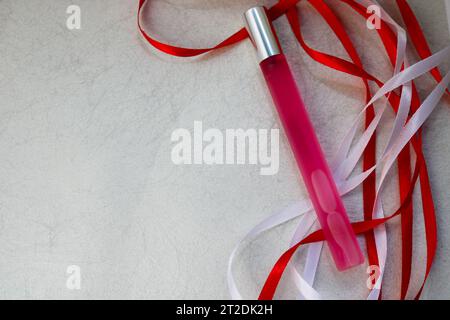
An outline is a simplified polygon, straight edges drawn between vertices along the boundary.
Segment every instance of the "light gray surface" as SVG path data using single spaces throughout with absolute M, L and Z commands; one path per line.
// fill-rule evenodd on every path
M 281 144 L 280 173 L 274 176 L 260 176 L 256 166 L 174 166 L 170 160 L 170 135 L 176 127 L 192 128 L 194 120 L 202 120 L 205 126 L 221 128 L 268 128 L 280 127 L 257 67 L 255 53 L 248 41 L 226 50 L 194 61 L 171 58 L 155 52 L 140 40 L 135 23 L 137 1 L 99 0 L 58 1 L 54 0 L 0 0 L 0 298 L 207 298 L 228 298 L 225 278 L 227 259 L 237 241 L 259 221 L 306 194 L 284 137 Z M 284 18 L 275 23 L 328 157 L 332 155 L 348 126 L 362 105 L 364 93 L 360 81 L 317 65 L 299 48 Z M 256 2 L 247 0 L 152 0 L 146 25 L 161 38 L 174 43 L 193 47 L 211 45 L 242 25 L 242 12 Z M 442 102 L 426 125 L 425 152 L 436 202 L 439 227 L 439 246 L 435 263 L 424 298 L 450 298 L 449 181 L 450 107 Z M 246 298 L 255 298 L 272 264 L 287 245 L 296 223 L 291 223 L 263 236 L 239 255 L 236 270 L 239 287 Z M 389 78 L 388 62 L 374 33 L 368 32 L 363 21 L 344 6 L 329 0 L 345 20 L 368 68 L 383 79 Z M 343 275 L 335 273 L 325 252 L 318 275 L 318 289 L 325 297 L 362 298 L 366 292 L 364 267 Z M 409 0 L 425 30 L 433 51 L 443 48 L 449 41 L 443 0 Z M 301 3 L 300 7 L 307 41 L 315 48 L 345 56 L 322 20 L 307 3 Z M 399 222 L 388 225 L 390 257 L 384 291 L 387 298 L 398 298 L 399 283 Z M 421 214 L 417 211 L 413 287 L 417 288 L 425 261 Z M 71 4 L 81 5 L 83 30 L 71 31 L 66 28 L 66 7 Z M 81 290 L 68 290 L 66 268 L 70 265 L 80 265 L 82 276 Z M 353 219 L 360 219 L 361 197 L 359 190 L 344 199 Z M 389 212 L 398 204 L 394 173 L 384 198 Z M 419 81 L 423 94 L 432 87 L 433 81 L 427 75 Z M 398 17 L 392 1 L 384 1 L 389 12 Z M 293 298 L 288 287 L 281 298 Z

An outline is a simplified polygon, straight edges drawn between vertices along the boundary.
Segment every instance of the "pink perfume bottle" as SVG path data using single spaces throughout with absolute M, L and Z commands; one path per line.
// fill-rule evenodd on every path
M 282 52 L 274 30 L 267 16 L 265 7 L 260 6 L 249 9 L 245 14 L 245 18 L 248 32 L 257 50 L 261 68 L 279 115 L 307 189 L 330 250 L 338 270 L 344 270 L 363 263 L 364 259 L 355 235 L 352 229 L 345 209 L 311 122 L 286 59 Z

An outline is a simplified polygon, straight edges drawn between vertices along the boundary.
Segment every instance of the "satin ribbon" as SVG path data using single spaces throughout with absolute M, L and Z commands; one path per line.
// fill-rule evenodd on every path
M 386 258 L 386 233 L 379 228 L 389 219 L 383 217 L 382 206 L 378 196 L 391 166 L 411 139 L 417 158 L 414 174 L 411 180 L 408 173 L 402 177 L 400 191 L 403 200 L 399 210 L 390 217 L 401 214 L 400 210 L 405 210 L 406 214 L 402 214 L 402 233 L 404 216 L 406 221 L 412 221 L 412 210 L 408 210 L 412 202 L 412 191 L 420 174 L 421 190 L 427 234 L 427 268 L 425 280 L 429 273 L 435 250 L 435 231 L 434 210 L 425 162 L 421 150 L 420 124 L 426 119 L 437 103 L 441 91 L 448 86 L 448 74 L 442 79 L 435 60 L 430 59 L 414 68 L 408 68 L 401 76 L 412 79 L 405 82 L 397 77 L 394 83 L 390 79 L 385 85 L 365 71 L 355 50 L 339 21 L 323 1 L 309 1 L 330 24 L 352 59 L 354 63 L 310 49 L 302 40 L 300 29 L 295 9 L 296 0 L 279 1 L 269 11 L 269 16 L 273 20 L 286 13 L 295 35 L 304 49 L 313 59 L 334 69 L 360 77 L 365 84 L 367 100 L 371 99 L 368 81 L 373 81 L 382 88 L 370 102 L 380 99 L 382 95 L 390 93 L 388 99 L 397 114 L 389 140 L 383 153 L 382 179 L 378 186 L 378 192 L 373 191 L 374 179 L 366 189 L 368 178 L 374 178 L 374 170 L 380 164 L 374 165 L 374 132 L 387 105 L 377 112 L 371 112 L 372 105 L 368 104 L 355 123 L 359 123 L 363 112 L 366 111 L 366 130 L 356 145 L 356 149 L 348 150 L 357 130 L 352 130 L 343 144 L 337 157 L 338 170 L 335 176 L 338 181 L 341 193 L 345 194 L 363 182 L 365 211 L 375 203 L 372 214 L 375 220 L 370 220 L 370 215 L 365 214 L 366 224 L 354 224 L 364 230 L 368 247 L 369 261 L 381 261 L 383 271 Z M 233 279 L 231 270 L 233 259 L 241 244 L 258 236 L 265 231 L 298 216 L 303 212 L 300 225 L 293 239 L 294 245 L 287 253 L 303 244 L 320 240 L 320 229 L 301 241 L 296 240 L 303 238 L 314 223 L 314 218 L 307 200 L 264 221 L 250 232 L 232 253 L 229 261 L 228 280 L 231 296 L 235 298 L 242 298 Z M 394 78 L 402 66 L 407 66 L 404 56 L 406 47 L 406 37 L 404 31 L 387 15 L 383 19 L 383 27 L 379 30 L 380 37 L 394 66 Z M 144 31 L 141 25 L 141 11 L 147 1 L 139 0 L 138 25 L 141 33 L 148 42 L 158 49 L 172 55 L 184 57 L 199 55 L 241 41 L 249 35 L 243 28 L 213 48 L 197 49 L 174 47 L 155 40 Z M 321 243 L 315 242 L 309 249 L 304 278 L 294 271 L 294 281 L 299 288 L 302 297 L 315 299 L 321 296 L 311 287 L 320 255 Z M 430 57 L 431 53 L 416 19 L 407 18 L 412 12 L 406 2 L 398 0 L 398 3 L 409 32 L 414 32 L 413 42 L 421 58 Z M 439 85 L 419 109 L 424 111 L 418 112 L 419 101 L 416 89 L 411 81 L 417 78 L 411 75 L 429 70 Z M 281 277 L 286 256 L 286 252 L 272 270 L 261 293 L 260 298 L 272 298 L 277 284 L 277 276 Z M 367 14 L 366 7 L 374 2 L 362 1 L 341 0 L 363 16 Z M 363 153 L 364 153 L 364 172 L 356 177 L 347 178 Z M 406 295 L 409 279 L 410 268 L 402 268 L 402 299 Z M 405 124 L 411 105 L 415 112 L 414 122 Z M 404 170 L 406 161 L 410 161 L 408 152 L 398 168 Z M 391 90 L 400 85 L 402 89 L 400 98 Z M 377 298 L 380 291 L 372 291 L 368 298 Z M 375 241 L 369 236 L 375 228 Z M 403 246 L 411 243 L 406 236 Z M 405 231 L 412 227 L 410 223 L 406 223 Z M 387 25 L 391 25 L 396 31 L 395 35 Z M 417 139 L 412 136 L 419 131 Z M 419 45 L 425 41 L 424 47 Z M 404 253 L 411 249 L 407 248 Z

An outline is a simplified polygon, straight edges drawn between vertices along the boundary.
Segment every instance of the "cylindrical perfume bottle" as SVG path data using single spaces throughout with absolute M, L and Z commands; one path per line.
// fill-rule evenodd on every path
M 364 262 L 364 258 L 350 223 L 344 206 L 316 135 L 288 64 L 280 46 L 274 30 L 267 16 L 265 7 L 259 6 L 250 9 L 244 14 L 249 34 L 257 50 L 261 68 L 296 160 L 330 250 L 338 270 L 344 270 L 360 264 Z

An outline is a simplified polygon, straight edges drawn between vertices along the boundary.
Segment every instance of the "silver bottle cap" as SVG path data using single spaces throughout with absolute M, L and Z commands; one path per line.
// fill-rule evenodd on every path
M 251 39 L 257 50 L 258 56 L 260 62 L 270 57 L 281 53 L 281 49 L 280 47 L 272 25 L 267 16 L 265 6 L 256 6 L 246 11 L 244 15 L 246 23 L 246 27 Z

